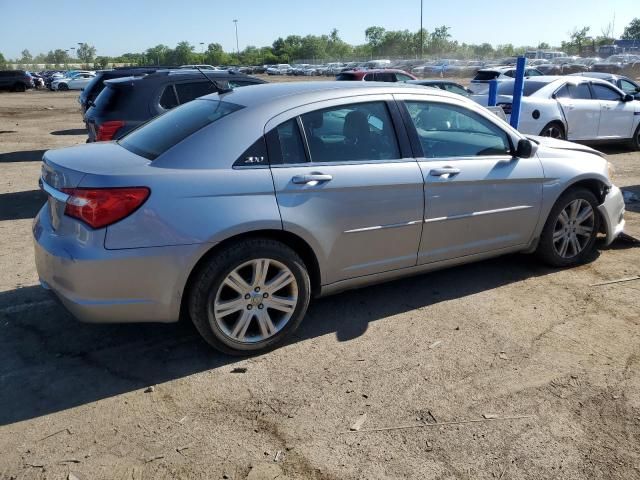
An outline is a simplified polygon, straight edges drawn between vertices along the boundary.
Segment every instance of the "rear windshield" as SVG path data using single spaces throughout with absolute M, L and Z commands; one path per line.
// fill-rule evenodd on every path
M 493 71 L 482 71 L 477 73 L 473 80 L 486 81 L 492 80 L 498 77 L 499 76 L 499 72 Z
M 351 73 L 339 73 L 341 74 L 337 75 L 336 80 L 343 81 L 353 81 L 358 79 L 356 74 Z
M 523 89 L 523 96 L 529 96 L 536 92 L 548 84 L 544 82 L 529 81 L 525 81 Z M 515 81 L 506 81 L 498 83 L 497 95 L 513 95 Z
M 92 79 L 91 79 L 89 83 L 85 86 L 80 94 L 81 99 L 87 99 L 92 96 L 94 99 L 103 87 L 99 91 L 97 88 L 94 93 L 93 90 L 97 83 L 103 84 L 102 82 L 103 78 L 103 74 L 99 73 Z
M 95 100 L 95 106 L 99 111 L 106 112 L 114 111 L 119 109 L 120 105 L 124 103 L 124 98 L 126 95 L 126 88 L 118 87 L 120 88 L 106 87 L 100 93 Z
M 124 137 L 118 143 L 128 150 L 149 160 L 153 160 L 178 143 L 202 128 L 244 107 L 236 104 L 215 100 L 203 99 L 189 102 L 153 119 Z

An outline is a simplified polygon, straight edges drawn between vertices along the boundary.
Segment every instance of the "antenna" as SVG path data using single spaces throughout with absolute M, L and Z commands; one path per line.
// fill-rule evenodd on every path
M 196 65 L 193 67 L 204 76 L 216 89 L 218 94 L 222 94 L 232 92 L 234 88 L 230 87 L 230 86 L 228 81 L 215 81 L 209 77 Z

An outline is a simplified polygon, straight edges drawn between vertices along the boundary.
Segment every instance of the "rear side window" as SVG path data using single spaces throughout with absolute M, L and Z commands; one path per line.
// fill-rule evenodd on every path
M 217 92 L 218 91 L 215 85 L 208 81 L 202 81 L 198 82 L 180 83 L 175 85 L 176 90 L 178 97 L 179 103 L 183 104 L 202 96 Z
M 414 79 L 407 75 L 406 74 L 398 73 L 397 76 L 398 81 L 404 82 L 413 80 Z
M 305 150 L 297 120 L 294 118 L 283 123 L 268 133 L 269 151 L 269 157 L 272 163 L 283 164 L 294 164 L 307 162 Z
M 169 85 L 165 87 L 165 88 L 160 98 L 159 105 L 166 110 L 168 110 L 178 106 L 178 102 L 175 91 L 173 85 Z
M 473 80 L 482 81 L 487 81 L 492 80 L 498 77 L 499 73 L 494 71 L 486 71 L 482 72 L 478 72 L 474 78 Z
M 148 159 L 153 160 L 173 146 L 202 128 L 244 107 L 236 104 L 214 100 L 199 100 L 183 105 L 155 118 L 129 134 L 119 141 L 120 145 L 132 152 Z
M 352 81 L 357 80 L 357 76 L 355 74 L 351 73 L 339 73 L 341 74 L 337 75 L 336 80 L 343 81 Z

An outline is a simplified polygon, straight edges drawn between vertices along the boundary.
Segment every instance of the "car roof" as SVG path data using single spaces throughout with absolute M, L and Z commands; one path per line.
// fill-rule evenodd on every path
M 461 86 L 460 84 L 454 81 L 448 80 L 423 80 L 417 79 L 419 80 L 409 80 L 404 83 L 419 85 L 429 85 L 433 84 L 437 85 L 448 84 L 454 85 Z
M 232 79 L 245 78 L 255 80 L 257 83 L 262 81 L 261 79 L 244 74 L 236 71 L 218 70 L 219 71 L 207 70 L 177 69 L 175 70 L 161 70 L 150 73 L 145 76 L 128 76 L 106 80 L 105 84 L 116 86 L 122 86 L 128 82 L 139 81 L 160 81 L 170 79 L 174 80 L 193 79 L 202 79 L 205 75 L 209 80 Z
M 412 85 L 402 82 L 356 82 L 334 81 L 317 81 L 313 82 L 298 82 L 266 83 L 249 87 L 244 87 L 220 94 L 215 93 L 200 98 L 226 101 L 246 106 L 256 106 L 273 102 L 278 104 L 280 111 L 304 104 L 336 98 L 364 95 L 413 93 L 444 97 L 459 100 L 460 96 L 443 90 L 429 89 L 422 88 L 422 86 Z

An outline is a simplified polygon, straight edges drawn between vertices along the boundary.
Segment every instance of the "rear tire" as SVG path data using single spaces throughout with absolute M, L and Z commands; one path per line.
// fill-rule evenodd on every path
M 58 90 L 61 91 L 68 91 L 69 89 L 68 85 L 64 83 L 62 83 L 58 85 Z
M 630 147 L 634 150 L 636 151 L 640 151 L 640 126 L 639 124 L 634 134 L 634 136 L 629 143 Z
M 540 133 L 540 136 L 553 138 L 561 140 L 566 140 L 566 133 L 564 127 L 561 123 L 553 121 L 549 123 L 544 127 Z
M 23 84 L 25 83 L 16 83 L 14 86 L 14 91 L 17 92 L 25 92 L 26 90 L 26 86 Z
M 600 217 L 597 209 L 598 201 L 592 192 L 584 188 L 574 188 L 562 194 L 550 212 L 542 232 L 536 253 L 545 263 L 555 267 L 568 267 L 588 262 L 594 250 L 597 234 L 600 228 Z
M 188 296 L 189 313 L 197 330 L 210 345 L 221 352 L 232 355 L 249 355 L 269 351 L 283 342 L 301 323 L 309 305 L 311 288 L 309 275 L 302 259 L 289 247 L 277 241 L 266 239 L 250 239 L 241 241 L 222 250 L 206 261 L 195 274 Z

